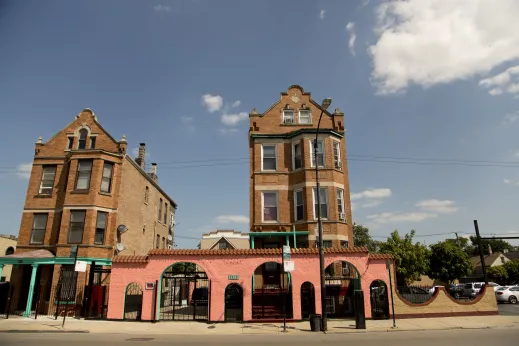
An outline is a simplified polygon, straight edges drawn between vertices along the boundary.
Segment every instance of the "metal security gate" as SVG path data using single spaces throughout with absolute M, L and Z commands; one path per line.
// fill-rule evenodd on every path
M 124 313 L 123 320 L 134 320 L 138 321 L 141 320 L 142 305 L 143 297 L 143 291 L 141 287 L 138 283 L 130 283 L 126 289 L 125 296 Z
M 160 308 L 160 320 L 179 321 L 207 321 L 209 316 L 210 281 L 204 271 L 200 272 L 188 265 L 181 267 L 174 265 L 168 271 L 163 274 L 161 285 Z
M 372 316 L 373 319 L 389 319 L 390 316 L 389 311 L 389 304 L 387 286 L 382 280 L 376 280 L 371 283 L 370 288 L 370 297 Z
M 308 319 L 310 315 L 315 314 L 315 292 L 314 285 L 310 282 L 304 282 L 301 287 L 301 303 L 302 319 Z
M 225 322 L 239 322 L 243 321 L 243 291 L 240 285 L 236 284 L 229 284 L 225 290 Z

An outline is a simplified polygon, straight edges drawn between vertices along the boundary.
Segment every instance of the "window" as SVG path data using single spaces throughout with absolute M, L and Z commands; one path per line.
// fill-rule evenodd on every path
M 293 168 L 294 170 L 302 168 L 301 148 L 301 144 L 299 143 L 294 143 L 293 146 Z
M 160 235 L 157 235 L 156 238 L 156 242 L 155 247 L 158 249 L 160 246 Z
M 346 262 L 342 262 L 342 275 L 350 275 L 350 267 L 348 263 Z
M 283 123 L 286 124 L 294 124 L 295 122 L 294 115 L 294 111 L 292 110 L 284 110 L 283 113 Z
M 78 166 L 76 184 L 75 189 L 78 190 L 88 190 L 90 186 L 90 181 L 92 166 L 92 160 L 79 160 L 78 162 Z
M 113 171 L 114 164 L 110 162 L 105 162 L 103 168 L 102 178 L 101 185 L 101 192 L 111 193 L 111 186 Z
M 333 142 L 333 147 L 334 163 L 334 167 L 336 168 L 340 168 L 340 142 L 334 141 Z
M 294 201 L 295 219 L 296 221 L 305 219 L 304 218 L 304 214 L 303 195 L 303 190 L 298 190 L 294 191 Z
M 86 211 L 82 210 L 81 211 L 77 210 L 72 210 L 70 216 L 69 234 L 68 243 L 73 244 L 80 244 L 82 241 L 84 230 Z
M 310 110 L 300 110 L 299 113 L 299 122 L 302 124 L 311 124 Z
M 502 264 L 506 263 L 505 262 L 505 258 L 501 256 L 500 259 Z
M 161 222 L 162 218 L 162 205 L 163 201 L 161 197 L 159 200 L 158 213 L 158 221 Z
M 67 149 L 71 149 L 73 148 L 74 138 L 75 137 L 68 137 Z
M 268 262 L 264 264 L 264 267 L 266 271 L 277 271 L 279 266 L 278 263 L 272 262 Z
M 320 188 L 319 199 L 320 197 L 321 211 L 321 218 L 328 218 L 328 208 L 327 189 L 325 188 Z M 313 188 L 314 210 L 314 219 L 317 219 L 318 203 L 317 193 L 317 189 Z
M 165 202 L 164 207 L 163 222 L 166 226 L 168 222 L 167 218 L 168 212 L 168 204 L 166 203 Z
M 78 149 L 86 149 L 86 143 L 88 134 L 88 130 L 84 129 L 81 129 L 79 132 Z
M 275 171 L 277 168 L 276 147 L 276 145 L 263 145 L 262 148 L 262 170 L 266 170 Z
M 48 214 L 34 214 L 33 225 L 31 235 L 30 243 L 33 244 L 43 244 L 44 240 L 44 236 L 45 234 L 48 217 Z
M 148 203 L 149 199 L 149 188 L 147 185 L 145 188 L 144 202 L 147 203 Z
M 324 167 L 324 144 L 323 140 L 317 140 L 317 159 L 318 165 Z M 311 165 L 313 167 L 315 167 L 314 146 L 314 144 L 315 140 L 310 140 Z
M 162 237 L 162 248 L 165 249 L 166 248 L 166 244 L 165 237 Z
M 219 249 L 227 249 L 227 243 L 224 241 L 223 241 L 219 243 Z
M 263 192 L 262 198 L 263 200 L 263 221 L 271 222 L 274 221 L 278 221 L 277 192 Z
M 332 241 L 330 240 L 323 240 L 323 248 L 331 248 L 332 246 Z
M 95 235 L 94 244 L 98 244 L 100 245 L 104 244 L 107 223 L 107 219 L 108 213 L 104 212 L 98 212 L 97 214 L 97 218 Z
M 342 240 L 340 241 L 341 247 L 346 248 L 349 246 L 349 242 L 346 240 Z
M 5 256 L 8 256 L 14 254 L 15 251 L 13 247 L 11 246 L 7 248 L 5 252 Z
M 344 190 L 339 188 L 337 188 L 337 198 L 338 214 L 339 218 L 341 218 L 341 214 L 344 214 Z
M 90 149 L 94 149 L 96 145 L 96 138 L 95 136 L 91 136 L 90 139 Z
M 43 169 L 42 177 L 39 192 L 39 194 L 44 195 L 52 195 L 52 194 L 54 183 L 56 172 L 56 166 L 44 166 Z

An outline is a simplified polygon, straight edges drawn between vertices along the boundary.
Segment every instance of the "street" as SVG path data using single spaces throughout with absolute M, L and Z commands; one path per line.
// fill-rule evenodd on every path
M 382 344 L 386 346 L 400 346 L 406 344 L 410 345 L 433 346 L 440 344 L 446 344 L 459 346 L 486 345 L 515 345 L 519 336 L 519 329 L 467 329 L 440 331 L 401 332 L 397 331 L 373 333 L 329 334 L 325 335 L 320 333 L 294 334 L 289 333 L 273 335 L 248 335 L 244 334 L 232 335 L 139 335 L 107 334 L 69 333 L 0 333 L 1 346 L 36 344 L 40 346 L 68 346 L 72 344 L 76 346 L 90 346 L 94 344 L 99 346 L 123 344 L 136 345 L 180 345 L 242 345 L 247 344 L 248 346 L 269 344 L 284 345 L 313 345 L 325 342 L 330 346 L 356 342 L 361 343 L 365 346 L 378 346 Z
M 499 315 L 506 316 L 515 316 L 519 315 L 519 304 L 515 304 L 503 303 L 502 304 L 498 304 Z

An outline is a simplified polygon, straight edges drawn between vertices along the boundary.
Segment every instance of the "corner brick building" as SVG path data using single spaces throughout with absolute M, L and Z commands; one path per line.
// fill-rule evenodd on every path
M 87 270 L 78 274 L 76 286 L 80 290 L 93 280 L 98 284 L 109 282 L 108 268 L 114 255 L 143 255 L 153 248 L 172 248 L 174 217 L 177 204 L 159 187 L 156 164 L 152 163 L 150 172 L 145 172 L 145 144 L 141 142 L 138 156 L 135 160 L 127 154 L 127 142 L 124 135 L 120 141 L 116 140 L 102 127 L 94 113 L 89 109 L 85 109 L 76 116 L 74 120 L 45 143 L 39 138 L 35 146 L 35 154 L 19 231 L 16 254 L 0 258 L 0 264 L 15 264 L 11 277 L 11 284 L 15 291 L 13 310 L 24 310 L 27 315 L 35 308 L 35 292 L 42 297 L 39 301 L 52 302 L 51 292 L 63 278 L 70 276 L 74 271 L 71 253 L 77 244 L 77 259 L 88 263 Z M 100 268 L 105 268 L 103 276 Z
M 322 109 L 301 86 L 293 85 L 285 92 L 281 93 L 280 99 L 261 115 L 254 109 L 250 115 L 249 143 L 250 159 L 250 226 L 251 248 L 276 248 L 288 244 L 292 247 L 311 247 L 316 245 L 317 231 L 316 179 L 313 152 L 313 144 L 319 119 Z M 337 108 L 332 114 L 324 110 L 319 133 L 318 148 L 318 158 L 322 209 L 323 237 L 324 247 L 353 247 L 353 235 L 344 125 L 344 114 Z

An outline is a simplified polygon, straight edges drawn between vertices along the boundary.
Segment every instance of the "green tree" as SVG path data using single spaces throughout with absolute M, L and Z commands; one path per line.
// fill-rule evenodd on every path
M 504 267 L 507 273 L 508 278 L 507 279 L 507 284 L 518 284 L 519 282 L 519 260 L 515 259 L 504 264 L 502 267 Z
M 481 242 L 482 248 L 484 255 L 489 255 L 489 246 L 492 250 L 492 252 L 503 252 L 506 250 L 510 251 L 514 251 L 515 247 L 506 241 L 501 239 L 482 239 Z M 477 244 L 477 240 L 476 236 L 469 236 L 472 244 L 472 255 L 474 256 L 479 255 L 479 250 Z
M 411 283 L 412 281 L 419 280 L 421 276 L 425 274 L 428 268 L 429 250 L 425 245 L 418 243 L 413 243 L 413 238 L 416 232 L 413 230 L 408 234 L 406 234 L 402 239 L 396 229 L 387 240 L 388 241 L 380 244 L 380 252 L 392 254 L 395 259 L 396 266 L 397 285 L 401 286 Z
M 366 227 L 358 224 L 354 224 L 353 228 L 354 242 L 354 247 L 367 247 L 370 252 L 378 252 L 380 247 L 380 242 L 373 240 L 369 233 L 369 229 Z
M 456 239 L 446 239 L 445 242 L 451 243 L 457 246 L 470 257 L 474 256 L 473 255 L 473 247 L 471 242 L 468 238 L 464 237 L 460 237 Z
M 504 265 L 499 265 L 501 266 L 488 267 L 487 270 L 487 274 L 489 279 L 496 282 L 500 284 L 504 284 L 508 281 L 509 275 L 507 269 Z
M 430 278 L 437 279 L 444 283 L 450 284 L 454 280 L 464 277 L 471 273 L 474 269 L 469 256 L 462 250 L 458 244 L 450 241 L 445 241 L 432 245 L 430 248 L 429 259 L 429 266 L 426 273 Z

